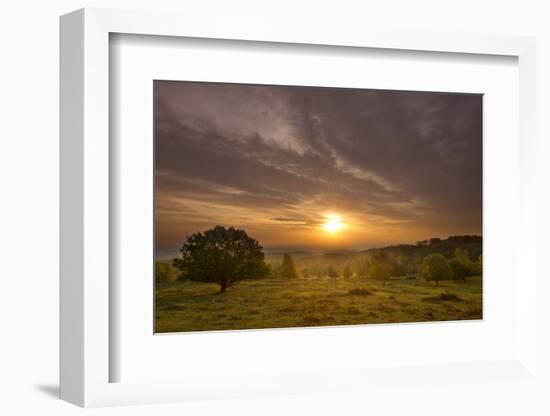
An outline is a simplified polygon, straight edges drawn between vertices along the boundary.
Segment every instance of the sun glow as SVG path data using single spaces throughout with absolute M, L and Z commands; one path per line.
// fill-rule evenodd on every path
M 344 224 L 340 216 L 336 214 L 328 214 L 325 219 L 325 221 L 322 225 L 323 229 L 328 232 L 331 233 L 336 233 L 340 231 L 344 228 Z

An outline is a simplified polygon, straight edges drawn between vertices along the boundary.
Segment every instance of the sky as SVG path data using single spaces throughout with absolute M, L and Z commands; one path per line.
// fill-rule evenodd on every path
M 176 251 L 190 234 L 220 225 L 242 228 L 268 250 L 297 250 L 362 249 L 452 235 L 482 234 L 482 95 L 380 90 L 166 81 L 155 81 L 155 227 L 157 252 Z

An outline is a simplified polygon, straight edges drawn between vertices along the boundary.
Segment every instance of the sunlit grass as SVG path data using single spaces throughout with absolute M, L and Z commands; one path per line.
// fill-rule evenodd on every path
M 213 284 L 186 282 L 167 283 L 159 285 L 156 292 L 156 332 L 171 332 L 271 328 L 382 323 L 415 322 L 478 319 L 482 319 L 482 291 L 481 278 L 477 277 L 464 282 L 444 281 L 439 286 L 414 280 L 393 280 L 384 285 L 368 280 L 353 279 L 347 280 L 326 278 L 285 280 L 269 279 L 254 281 L 244 281 L 228 290 L 225 294 L 218 294 L 219 287 Z

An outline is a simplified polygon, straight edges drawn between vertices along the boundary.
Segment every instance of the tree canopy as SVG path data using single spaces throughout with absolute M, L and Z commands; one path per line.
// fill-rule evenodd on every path
M 467 251 L 461 248 L 458 248 L 455 250 L 455 254 L 453 258 L 450 262 L 451 267 L 453 271 L 453 279 L 460 279 L 465 281 L 467 277 L 474 276 L 478 271 L 476 266 L 470 258 Z
M 387 252 L 380 250 L 373 253 L 368 266 L 368 276 L 373 279 L 381 281 L 385 284 L 387 280 L 391 277 L 391 261 L 390 256 Z
M 262 246 L 254 239 L 248 236 L 245 231 L 231 227 L 227 228 L 218 225 L 212 229 L 189 236 L 181 248 L 182 257 L 174 260 L 173 265 L 181 270 L 187 279 L 192 281 L 216 283 L 220 286 L 220 292 L 223 293 L 228 288 L 243 280 L 261 278 L 267 276 L 268 268 L 265 259 Z
M 433 253 L 425 257 L 422 266 L 422 276 L 428 281 L 435 281 L 437 285 L 439 285 L 439 281 L 452 279 L 453 275 L 453 272 L 449 263 L 447 259 L 442 255 L 437 253 Z
M 388 279 L 389 279 L 391 275 L 391 271 L 389 267 L 383 262 L 376 261 L 370 264 L 369 271 L 369 277 L 373 279 L 381 281 L 385 284 Z

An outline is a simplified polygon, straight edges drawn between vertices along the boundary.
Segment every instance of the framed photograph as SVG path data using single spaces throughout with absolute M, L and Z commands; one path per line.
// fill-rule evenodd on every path
M 476 94 L 155 80 L 154 84 L 155 208 L 155 333 L 218 330 L 250 329 L 482 319 L 482 94 Z
M 385 386 L 431 390 L 430 384 L 538 383 L 535 351 L 537 347 L 534 177 L 535 51 L 533 38 L 503 35 L 381 31 L 374 28 L 352 34 L 313 26 L 309 32 L 257 22 L 246 22 L 237 33 L 227 21 L 206 26 L 184 16 L 156 13 L 85 9 L 61 17 L 61 398 L 84 407 L 284 394 L 383 390 Z

